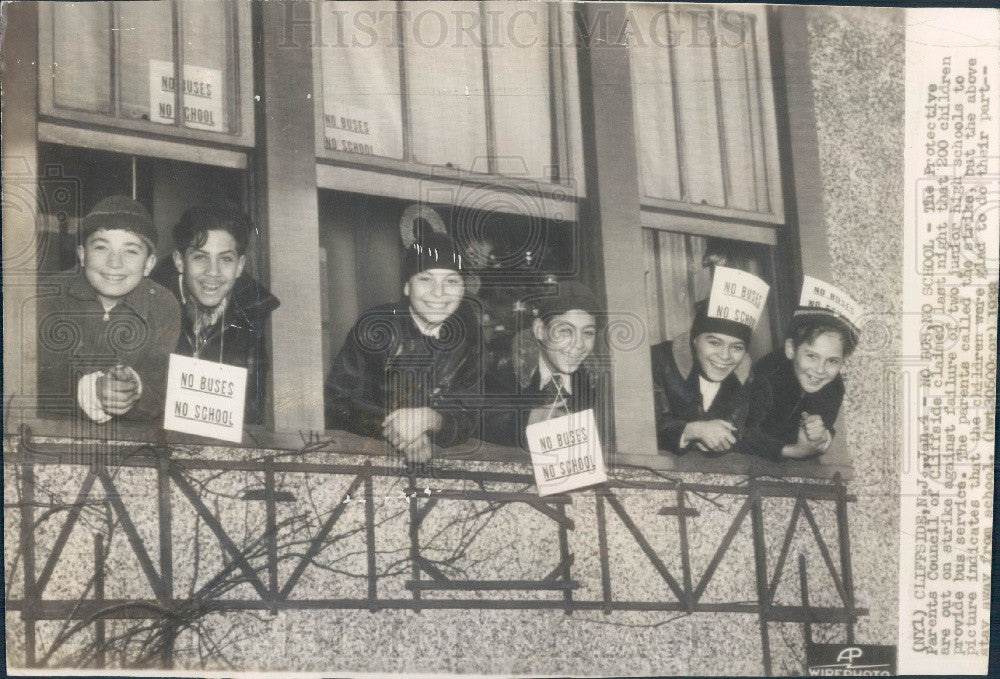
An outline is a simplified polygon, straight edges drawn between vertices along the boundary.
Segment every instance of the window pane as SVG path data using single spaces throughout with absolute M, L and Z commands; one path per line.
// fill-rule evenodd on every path
M 444 2 L 406 2 L 403 10 L 409 13 L 404 49 L 409 109 L 412 128 L 412 151 L 416 162 L 488 172 L 483 58 L 481 42 L 469 28 L 472 12 L 478 12 L 478 6 Z
M 173 94 L 173 44 L 171 3 L 138 3 L 120 2 L 114 4 L 118 15 L 119 64 L 120 114 L 127 118 L 172 122 L 175 104 Z M 151 111 L 152 102 L 156 102 L 155 110 Z M 169 106 L 169 110 L 162 109 L 161 106 Z
M 716 51 L 724 128 L 724 146 L 729 189 L 728 206 L 748 210 L 769 211 L 763 153 L 764 145 L 760 117 L 760 88 L 757 82 L 755 41 L 753 27 L 753 18 L 731 10 L 723 10 L 717 16 L 715 25 L 741 29 L 733 34 L 720 30 Z M 734 40 L 740 33 L 745 37 L 741 40 Z
M 232 71 L 234 66 L 228 52 L 235 42 L 231 32 L 233 6 L 222 0 L 182 0 L 176 7 L 183 20 L 182 35 L 184 62 L 181 105 L 186 128 L 229 133 L 231 110 L 237 98 Z M 122 117 L 148 120 L 167 125 L 174 125 L 176 120 L 175 75 L 172 3 L 117 3 L 119 31 L 121 113 Z
M 673 11 L 668 14 L 672 27 L 682 38 L 675 40 L 671 56 L 676 62 L 675 83 L 679 114 L 680 141 L 682 149 L 682 163 L 684 200 L 692 203 L 725 206 L 722 172 L 722 159 L 719 135 L 718 104 L 715 93 L 715 80 L 710 42 L 703 33 L 694 31 L 692 27 L 704 24 L 712 15 L 709 10 L 693 8 Z
M 375 6 L 367 2 L 347 2 L 343 3 L 323 3 L 321 13 L 323 44 L 320 64 L 323 86 L 323 109 L 324 149 L 396 158 L 403 158 L 402 104 L 399 65 L 399 46 L 391 16 L 394 5 Z M 374 35 L 355 27 L 375 27 Z
M 634 101 L 633 105 L 637 140 L 639 166 L 644 195 L 663 199 L 682 200 L 677 137 L 678 132 L 675 121 L 671 69 L 672 52 L 660 46 L 669 44 L 667 10 L 654 4 L 629 5 L 638 25 L 651 33 L 646 41 L 630 46 L 629 54 Z
M 89 3 L 53 3 L 53 104 L 58 107 L 107 114 L 111 114 L 110 7 L 108 2 Z
M 549 5 L 540 3 L 506 2 L 486 2 L 485 15 L 490 94 L 497 158 L 497 170 L 500 174 L 545 179 L 552 178 L 550 168 L 553 164 L 552 139 L 553 116 L 550 81 L 550 49 L 558 50 L 557 41 L 549 41 Z
M 237 99 L 231 55 L 234 43 L 232 32 L 234 7 L 230 0 L 181 0 L 179 8 L 183 19 L 182 25 L 184 72 L 183 104 L 185 125 L 189 128 L 228 133 L 230 129 L 230 108 Z
M 768 141 L 773 134 L 773 121 L 765 121 L 765 97 L 771 97 L 772 81 L 761 65 L 767 43 L 760 16 L 750 11 L 737 11 L 724 6 L 693 6 L 668 10 L 656 5 L 636 4 L 629 7 L 641 31 L 630 43 L 630 62 L 639 164 L 644 196 L 767 213 L 771 211 L 769 182 L 777 180 L 767 175 L 767 156 L 775 152 Z

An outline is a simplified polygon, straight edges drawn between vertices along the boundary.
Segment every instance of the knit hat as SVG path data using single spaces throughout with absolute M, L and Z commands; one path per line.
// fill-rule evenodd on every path
M 695 304 L 695 315 L 690 333 L 691 340 L 695 339 L 698 335 L 706 333 L 715 333 L 735 337 L 748 344 L 754 329 L 743 323 L 727 319 L 708 316 L 708 300 L 701 300 Z
M 157 232 L 149 212 L 141 203 L 124 195 L 112 195 L 101 200 L 83 219 L 81 223 L 81 242 L 85 243 L 91 234 L 99 230 L 125 230 L 133 233 L 143 239 L 149 246 L 151 251 L 155 251 L 157 240 Z
M 558 292 L 554 295 L 550 295 L 540 299 L 535 303 L 539 318 L 544 321 L 549 317 L 577 309 L 596 315 L 601 309 L 593 293 L 584 285 L 575 281 L 563 281 L 558 284 Z
M 462 255 L 454 242 L 448 235 L 432 231 L 425 233 L 406 249 L 403 260 L 402 269 L 404 280 L 407 281 L 418 273 L 432 269 L 447 269 L 462 273 L 463 269 Z

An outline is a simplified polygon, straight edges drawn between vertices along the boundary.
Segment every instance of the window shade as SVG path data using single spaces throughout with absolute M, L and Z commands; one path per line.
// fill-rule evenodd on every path
M 767 44 L 762 14 L 723 7 L 691 6 L 669 9 L 656 5 L 629 5 L 635 27 L 630 42 L 630 60 L 638 154 L 643 193 L 646 197 L 766 213 L 773 209 L 769 199 L 776 177 L 769 176 L 769 154 L 774 154 L 774 124 L 766 97 L 771 97 L 771 78 L 762 65 Z

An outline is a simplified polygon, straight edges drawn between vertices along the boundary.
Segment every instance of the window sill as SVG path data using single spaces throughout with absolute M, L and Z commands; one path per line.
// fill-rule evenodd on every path
M 811 460 L 803 461 L 788 460 L 783 462 L 774 462 L 743 453 L 731 453 L 718 456 L 708 456 L 695 451 L 689 452 L 682 455 L 676 455 L 667 451 L 660 451 L 660 455 L 670 463 L 668 469 L 678 472 L 694 472 L 759 477 L 832 479 L 839 473 L 841 479 L 846 481 L 853 477 L 853 468 L 847 464 L 824 462 L 823 456 Z
M 24 419 L 19 422 L 8 422 L 3 436 L 11 444 L 23 435 L 28 443 L 37 438 L 64 439 L 150 445 L 197 446 L 213 449 L 212 457 L 220 458 L 241 457 L 234 452 L 245 449 L 361 456 L 376 458 L 396 457 L 382 441 L 339 430 L 320 430 L 289 432 L 270 431 L 261 426 L 245 426 L 243 442 L 239 444 L 188 434 L 163 430 L 157 426 L 143 423 L 112 421 L 106 424 L 84 423 L 69 419 Z M 832 479 L 838 474 L 844 482 L 854 476 L 849 465 L 824 463 L 822 459 L 799 462 L 792 461 L 777 463 L 739 453 L 710 457 L 694 452 L 679 456 L 662 450 L 658 456 L 632 455 L 618 452 L 608 460 L 608 467 L 645 469 L 654 472 L 677 472 L 762 477 Z M 526 451 L 471 439 L 463 444 L 439 450 L 439 461 L 508 464 L 522 467 L 530 474 L 530 460 Z

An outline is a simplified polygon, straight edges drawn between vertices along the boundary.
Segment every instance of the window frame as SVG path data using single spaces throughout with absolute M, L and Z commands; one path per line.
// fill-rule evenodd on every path
M 774 348 L 779 348 L 785 328 L 786 282 L 776 260 L 786 252 L 795 259 L 786 266 L 800 276 L 802 269 L 802 254 L 797 247 L 800 216 L 794 209 L 802 190 L 793 181 L 789 120 L 777 117 L 777 101 L 785 96 L 779 89 L 784 81 L 772 61 L 773 41 L 787 42 L 776 29 L 779 19 L 778 8 L 739 6 L 739 11 L 755 16 L 760 89 L 762 100 L 762 122 L 766 145 L 766 164 L 770 212 L 760 212 L 651 197 L 646 195 L 640 165 L 637 177 L 640 196 L 640 228 L 686 235 L 715 237 L 768 245 L 775 279 L 769 282 L 775 301 L 768 319 L 775 334 Z M 619 452 L 619 459 L 629 463 L 688 473 L 769 476 L 793 479 L 818 478 L 854 478 L 853 461 L 846 449 L 849 424 L 843 421 L 843 411 L 836 424 L 838 433 L 826 459 L 772 462 L 743 454 L 709 457 L 694 453 L 679 455 L 660 450 L 656 457 Z M 696 7 L 717 10 L 721 5 L 699 3 Z M 636 144 L 641 143 L 640 130 L 635 127 Z
M 736 220 L 772 226 L 784 226 L 786 222 L 784 203 L 784 192 L 779 154 L 777 113 L 774 93 L 775 83 L 770 53 L 772 35 L 766 7 L 758 6 L 737 5 L 730 9 L 752 18 L 755 28 L 758 80 L 761 97 L 761 127 L 764 138 L 765 161 L 763 165 L 767 179 L 767 195 L 771 211 L 757 211 L 668 199 L 648 195 L 645 190 L 645 182 L 639 166 L 640 205 L 644 213 L 673 212 L 696 214 L 709 218 Z M 716 13 L 725 5 L 705 3 L 683 5 L 683 10 L 707 10 Z M 636 126 L 636 142 L 641 144 L 641 130 Z M 725 154 L 725 138 L 718 140 Z M 679 139 L 682 132 L 676 128 L 675 134 Z M 716 110 L 719 111 L 720 102 L 716 101 Z
M 322 41 L 313 46 L 314 105 L 318 188 L 366 193 L 411 200 L 425 200 L 430 180 L 430 190 L 459 186 L 468 195 L 466 202 L 458 197 L 451 203 L 457 205 L 508 192 L 539 199 L 521 209 L 513 205 L 508 208 L 512 213 L 574 221 L 577 217 L 577 200 L 585 196 L 580 93 L 577 60 L 577 37 L 574 31 L 572 3 L 547 3 L 550 21 L 557 25 L 560 46 L 550 48 L 550 54 L 558 54 L 558 59 L 550 59 L 550 68 L 559 69 L 550 76 L 556 88 L 553 128 L 560 137 L 554 145 L 559 151 L 560 178 L 557 182 L 420 163 L 412 159 L 405 71 L 401 39 L 399 44 L 403 133 L 403 159 L 397 159 L 324 149 Z M 317 35 L 322 35 L 322 16 L 314 14 Z M 402 13 L 402 1 L 393 4 Z M 381 182 L 370 182 L 375 175 Z
M 103 114 L 58 107 L 54 100 L 53 66 L 54 58 L 54 3 L 38 3 L 39 19 L 38 59 L 39 79 L 39 114 L 42 118 L 68 125 L 103 128 L 124 134 L 143 133 L 159 139 L 168 139 L 200 144 L 206 143 L 223 147 L 255 147 L 256 139 L 253 92 L 253 46 L 250 3 L 236 0 L 231 3 L 234 10 L 230 28 L 233 38 L 227 53 L 230 65 L 227 98 L 231 103 L 231 127 L 238 127 L 237 133 L 212 132 L 185 127 L 179 119 L 171 126 L 150 121 L 118 117 L 115 113 Z M 175 76 L 179 78 L 183 51 L 182 21 L 176 21 L 174 62 Z M 113 14 L 114 2 L 109 2 L 109 29 L 113 27 Z M 121 58 L 114 41 L 111 46 L 114 60 Z M 169 0 L 175 16 L 178 10 L 176 0 Z M 116 83 L 112 81 L 112 99 L 116 98 Z M 180 59 L 177 54 L 178 45 L 181 49 Z M 235 88 L 236 96 L 228 96 Z M 108 78 L 113 77 L 109 67 Z M 203 159 L 195 162 L 211 162 Z

